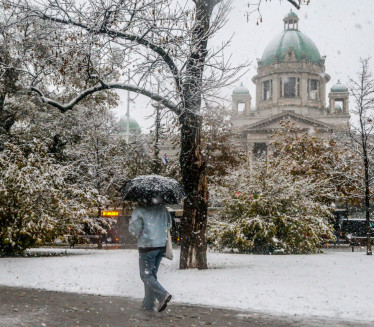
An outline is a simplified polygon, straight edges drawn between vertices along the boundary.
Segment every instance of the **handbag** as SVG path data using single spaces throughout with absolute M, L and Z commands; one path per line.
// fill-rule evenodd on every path
M 170 259 L 168 260 L 173 260 L 173 255 L 172 242 L 171 238 L 170 229 L 168 229 L 167 232 L 167 241 L 166 245 L 165 258 Z

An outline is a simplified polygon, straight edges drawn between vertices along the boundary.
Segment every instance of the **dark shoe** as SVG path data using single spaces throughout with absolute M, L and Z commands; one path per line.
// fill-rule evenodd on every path
M 166 294 L 165 298 L 161 301 L 160 301 L 158 309 L 158 312 L 162 312 L 167 307 L 167 303 L 171 300 L 172 296 L 170 294 Z
M 141 306 L 142 311 L 143 310 L 150 311 L 155 311 L 155 307 L 149 307 Z

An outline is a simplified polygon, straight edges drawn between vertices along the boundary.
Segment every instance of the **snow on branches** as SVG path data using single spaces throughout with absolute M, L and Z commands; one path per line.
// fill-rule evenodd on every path
M 89 217 L 89 209 L 95 202 L 97 198 L 96 193 L 70 182 L 73 169 L 68 166 L 59 165 L 47 152 L 46 146 L 36 140 L 26 146 L 22 146 L 6 143 L 4 149 L 0 154 L 0 255 L 8 255 L 21 254 L 27 248 L 46 242 L 52 241 L 57 237 L 68 233 L 73 234 L 81 231 L 83 223 L 92 223 Z
M 218 213 L 216 217 L 211 220 L 208 233 L 208 238 L 214 246 L 220 249 L 229 249 L 241 252 L 266 253 L 309 253 L 316 252 L 324 240 L 333 238 L 331 228 L 327 221 L 331 214 L 327 206 L 312 200 L 315 188 L 310 179 L 294 180 L 291 175 L 276 169 L 262 162 L 258 162 L 251 168 L 247 165 L 229 179 L 234 182 L 226 190 L 228 194 L 224 201 L 225 206 L 223 211 Z
M 302 130 L 291 123 L 284 121 L 281 128 L 273 135 L 266 157 L 254 160 L 250 163 L 242 166 L 228 177 L 226 188 L 221 189 L 221 195 L 224 205 L 224 210 L 211 220 L 208 239 L 218 248 L 226 248 L 259 253 L 270 253 L 277 251 L 284 253 L 308 253 L 315 252 L 323 242 L 333 238 L 329 218 L 332 218 L 330 205 L 334 203 L 339 204 L 355 203 L 357 197 L 352 196 L 359 185 L 351 182 L 358 169 L 353 152 L 349 151 L 340 143 L 329 135 L 319 136 L 314 132 Z

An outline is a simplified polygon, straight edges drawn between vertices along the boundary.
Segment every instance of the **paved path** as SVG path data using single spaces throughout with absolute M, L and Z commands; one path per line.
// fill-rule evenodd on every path
M 366 327 L 373 326 L 373 323 L 362 323 L 316 318 L 294 317 L 267 315 L 258 313 L 218 309 L 206 307 L 190 306 L 171 302 L 166 310 L 162 313 L 148 312 L 140 309 L 140 301 L 123 297 L 88 295 L 47 291 L 0 286 L 0 327 L 28 326 L 57 327 L 74 327 L 78 326 L 95 327 L 180 327 L 214 326 L 225 327 L 231 326 L 236 327 L 297 327 Z

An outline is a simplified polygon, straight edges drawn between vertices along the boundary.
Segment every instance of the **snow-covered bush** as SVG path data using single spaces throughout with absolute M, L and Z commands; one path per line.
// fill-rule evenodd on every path
M 264 253 L 272 253 L 276 252 L 285 253 L 311 253 L 316 252 L 326 238 L 332 239 L 331 229 L 327 223 L 328 212 L 319 207 L 321 217 L 317 213 L 314 215 L 305 215 L 301 210 L 298 215 L 292 215 L 287 209 L 283 213 L 275 208 L 274 214 L 262 215 L 257 211 L 261 206 L 265 205 L 273 201 L 260 196 L 256 199 L 250 200 L 244 200 L 245 204 L 243 203 L 235 202 L 225 209 L 225 214 L 231 217 L 232 221 L 227 220 L 222 217 L 217 217 L 209 222 L 208 239 L 215 248 L 222 249 L 235 249 L 241 252 Z M 277 209 L 286 209 L 288 208 L 284 205 L 278 203 L 281 207 Z M 291 200 L 289 204 L 290 206 L 294 205 Z M 275 198 L 273 205 L 278 201 Z M 243 207 L 248 207 L 243 210 Z
M 235 176 L 231 176 L 230 180 L 235 182 L 226 189 L 227 194 L 233 194 L 225 199 L 225 209 L 209 220 L 207 239 L 213 247 L 220 249 L 229 249 L 241 252 L 264 253 L 311 253 L 316 252 L 324 240 L 333 238 L 331 227 L 327 220 L 331 214 L 326 206 L 314 200 L 314 186 L 308 179 L 296 180 L 290 175 L 280 170 L 273 170 L 265 165 L 256 170 L 245 167 Z
M 95 224 L 88 216 L 88 209 L 95 204 L 97 198 L 95 193 L 71 182 L 74 171 L 73 167 L 60 165 L 48 154 L 45 146 L 35 140 L 26 146 L 6 143 L 4 150 L 0 154 L 0 255 L 14 255 L 22 253 L 26 249 L 50 241 L 65 234 L 76 234 L 82 229 L 83 223 L 90 225 Z
M 357 174 L 361 174 L 361 169 L 357 163 L 358 162 L 357 153 L 348 149 L 345 145 L 345 140 L 346 136 L 343 132 L 338 138 L 334 139 L 326 135 L 323 137 L 314 130 L 306 131 L 288 121 L 283 121 L 281 124 L 283 128 L 276 131 L 272 136 L 270 147 L 268 163 L 273 170 L 277 169 L 288 173 L 293 176 L 295 180 L 302 180 L 307 179 L 310 183 L 314 185 L 314 192 L 313 196 L 316 201 L 328 204 L 332 202 L 338 202 L 344 207 L 348 204 L 356 204 L 360 201 L 355 194 L 360 187 L 355 178 Z
M 322 138 L 314 131 L 306 131 L 284 120 L 281 128 L 275 132 L 269 145 L 266 157 L 257 159 L 233 172 L 226 179 L 226 187 L 215 188 L 225 206 L 221 214 L 210 219 L 208 237 L 213 246 L 260 253 L 270 253 L 276 250 L 286 253 L 314 253 L 325 239 L 334 239 L 328 220 L 332 215 L 328 207 L 333 203 L 344 205 L 356 203 L 358 199 L 355 193 L 359 186 L 354 180 L 356 175 L 360 173 L 353 151 L 346 151 L 340 140 L 331 139 L 326 136 Z

